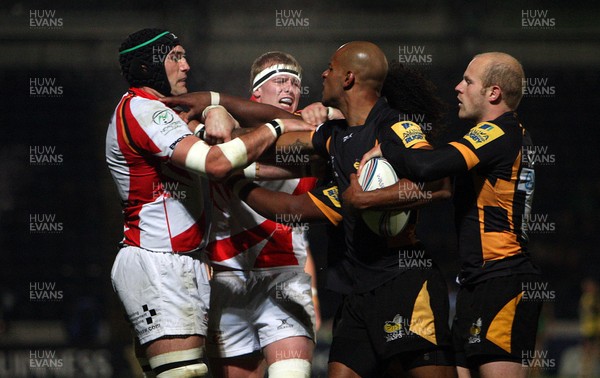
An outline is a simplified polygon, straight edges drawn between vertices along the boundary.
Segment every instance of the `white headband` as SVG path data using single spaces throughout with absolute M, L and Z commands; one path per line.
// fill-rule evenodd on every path
M 286 75 L 294 77 L 301 81 L 301 76 L 296 66 L 290 65 L 281 64 L 277 64 L 264 69 L 256 75 L 253 81 L 253 91 L 261 87 L 266 81 L 275 76 Z

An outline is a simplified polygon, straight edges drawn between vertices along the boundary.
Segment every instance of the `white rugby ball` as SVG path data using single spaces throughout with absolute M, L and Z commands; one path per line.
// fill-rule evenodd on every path
M 410 215 L 410 211 L 393 210 L 386 210 L 382 211 L 376 210 L 364 210 L 361 215 L 367 226 L 375 233 L 381 236 L 397 236 L 406 226 Z M 358 181 L 364 191 L 369 191 L 384 188 L 398 182 L 398 178 L 393 168 L 385 158 L 373 158 L 365 163 L 358 178 Z

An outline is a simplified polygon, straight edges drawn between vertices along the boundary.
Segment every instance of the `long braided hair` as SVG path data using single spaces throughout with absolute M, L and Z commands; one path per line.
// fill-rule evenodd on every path
M 403 120 L 408 120 L 419 124 L 426 135 L 429 142 L 433 145 L 437 143 L 444 128 L 443 120 L 444 116 L 448 109 L 447 105 L 437 94 L 437 87 L 419 71 L 412 69 L 396 61 L 391 61 L 389 65 L 388 73 L 383 85 L 382 91 L 382 95 L 385 96 L 390 106 L 402 113 Z

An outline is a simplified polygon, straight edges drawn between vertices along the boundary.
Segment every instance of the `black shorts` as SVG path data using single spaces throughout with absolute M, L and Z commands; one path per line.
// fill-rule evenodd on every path
M 540 287 L 540 275 L 521 274 L 488 279 L 478 284 L 462 286 L 457 294 L 456 313 L 452 329 L 453 341 L 457 365 L 473 369 L 484 363 L 496 361 L 510 361 L 522 363 L 534 350 L 539 316 L 541 311 L 542 302 L 538 300 L 540 296 L 530 292 L 530 288 Z
M 400 360 L 404 369 L 408 370 L 420 366 L 438 365 L 449 366 L 454 365 L 449 324 L 449 303 L 446 283 L 437 266 L 426 269 L 414 269 L 406 271 L 370 292 L 348 294 L 336 316 L 329 362 L 341 362 L 363 377 L 381 376 L 392 360 Z

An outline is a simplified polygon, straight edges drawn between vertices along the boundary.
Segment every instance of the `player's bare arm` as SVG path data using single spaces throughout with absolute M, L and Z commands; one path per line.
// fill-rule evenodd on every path
M 170 107 L 181 106 L 189 109 L 184 115 L 189 119 L 199 119 L 206 108 L 212 105 L 220 105 L 226 108 L 238 121 L 242 127 L 254 127 L 259 126 L 275 118 L 286 119 L 299 117 L 288 112 L 271 105 L 263 104 L 247 100 L 243 98 L 224 94 L 218 94 L 218 99 L 216 99 L 215 92 L 196 92 L 174 97 L 160 98 L 160 100 Z
M 275 221 L 283 215 L 292 214 L 299 217 L 298 221 L 305 222 L 328 219 L 323 213 L 315 204 L 307 193 L 298 195 L 294 195 L 282 192 L 268 190 L 257 185 L 243 180 L 237 180 L 233 179 L 228 182 L 233 187 L 233 192 L 257 212 L 266 218 Z
M 306 153 L 310 153 L 314 152 L 314 147 L 312 143 L 312 131 L 301 131 L 299 132 L 290 132 L 280 137 L 275 145 L 277 149 L 283 150 L 284 149 L 292 149 L 299 152 Z M 285 125 L 296 128 L 306 127 L 308 123 L 298 120 L 288 119 L 284 121 Z
M 181 140 L 175 147 L 172 157 L 173 163 L 191 170 L 205 174 L 211 179 L 220 180 L 228 176 L 233 170 L 245 167 L 251 162 L 256 160 L 267 148 L 273 144 L 279 135 L 289 131 L 310 130 L 314 127 L 305 123 L 299 124 L 292 124 L 285 128 L 281 123 L 274 122 L 263 125 L 250 132 L 233 139 L 228 142 L 214 146 L 209 145 L 195 136 L 188 136 Z
M 439 180 L 422 184 L 413 182 L 406 179 L 401 179 L 397 183 L 387 187 L 370 191 L 364 191 L 359 184 L 356 174 L 351 174 L 350 179 L 350 185 L 342 195 L 344 203 L 360 210 L 369 209 L 379 210 L 388 209 L 406 210 L 419 208 L 434 202 L 445 200 L 450 198 L 452 194 L 450 179 L 446 178 Z

